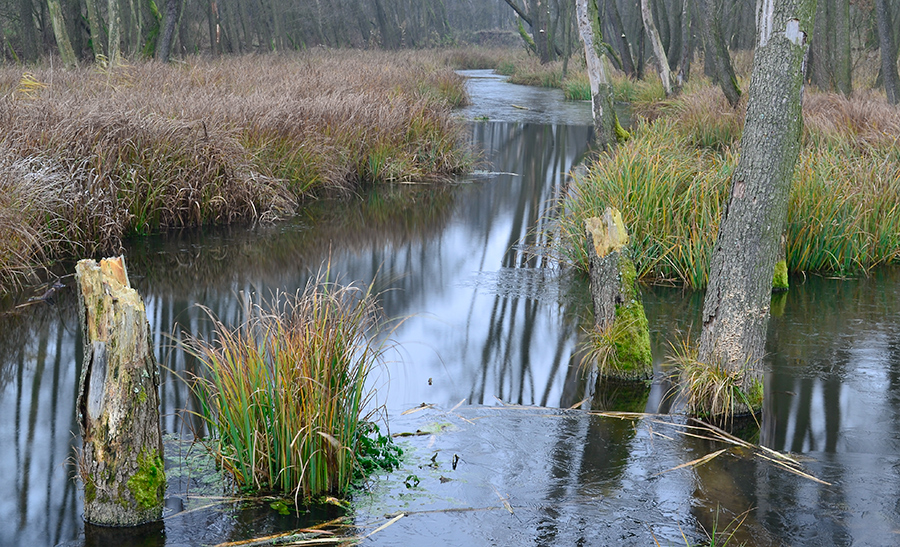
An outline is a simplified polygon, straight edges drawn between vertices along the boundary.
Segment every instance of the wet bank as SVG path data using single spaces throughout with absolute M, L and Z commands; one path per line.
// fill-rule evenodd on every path
M 799 279 L 773 309 L 766 367 L 766 407 L 760 441 L 771 449 L 796 451 L 804 469 L 830 486 L 787 472 L 743 448 L 685 436 L 679 415 L 624 419 L 588 413 L 588 409 L 623 408 L 665 413 L 677 405 L 660 363 L 670 343 L 698 333 L 702 295 L 669 288 L 644 287 L 658 380 L 633 394 L 594 386 L 578 365 L 578 343 L 590 302 L 584 281 L 543 258 L 536 227 L 554 218 L 552 199 L 567 182 L 566 172 L 582 158 L 590 134 L 588 105 L 562 102 L 560 92 L 509 85 L 478 72 L 472 94 L 493 97 L 493 109 L 478 111 L 478 99 L 465 115 L 489 118 L 472 124 L 470 143 L 485 153 L 479 172 L 448 188 L 409 184 L 378 191 L 350 204 L 323 203 L 290 222 L 268 226 L 190 231 L 135 242 L 128 255 L 130 277 L 145 299 L 159 361 L 175 372 L 192 371 L 197 364 L 177 348 L 180 328 L 206 336 L 212 327 L 195 304 L 205 304 L 227 323 L 242 319 L 241 294 L 298 289 L 328 261 L 336 278 L 375 286 L 387 315 L 403 321 L 391 335 L 397 347 L 373 382 L 394 432 L 409 454 L 402 470 L 373 482 L 372 493 L 356 496 L 347 535 L 360 537 L 394 520 L 363 542 L 382 545 L 428 542 L 481 545 L 598 543 L 683 545 L 682 530 L 690 541 L 701 541 L 716 519 L 725 524 L 749 509 L 737 539 L 751 545 L 890 545 L 899 529 L 900 416 L 900 269 L 884 269 L 863 280 Z M 328 521 L 345 513 L 331 505 L 298 517 L 278 515 L 267 500 L 239 502 L 217 499 L 224 489 L 201 470 L 182 472 L 194 456 L 182 445 L 168 453 L 170 469 L 178 469 L 169 491 L 171 515 L 142 537 L 98 536 L 81 522 L 81 493 L 66 462 L 79 442 L 73 413 L 81 355 L 74 293 L 63 288 L 49 301 L 43 300 L 0 314 L 0 479 L 0 545 L 197 545 L 242 540 Z M 168 369 L 161 387 L 164 432 L 189 438 L 201 427 L 179 410 L 192 407 L 191 394 Z M 701 466 L 672 469 L 723 449 L 723 453 Z

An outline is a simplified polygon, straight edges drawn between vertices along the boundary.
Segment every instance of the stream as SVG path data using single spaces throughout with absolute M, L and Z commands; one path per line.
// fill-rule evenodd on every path
M 372 545 L 412 545 L 427 541 L 445 545 L 682 545 L 709 542 L 708 535 L 741 521 L 732 543 L 751 545 L 892 545 L 900 539 L 900 268 L 881 268 L 857 279 L 793 278 L 790 292 L 773 301 L 767 348 L 764 410 L 758 442 L 769 449 L 792 452 L 804 476 L 771 462 L 767 451 L 692 437 L 663 363 L 672 345 L 699 333 L 702 294 L 669 287 L 643 286 L 657 379 L 636 391 L 596 384 L 580 365 L 579 349 L 591 302 L 585 280 L 546 257 L 540 228 L 558 214 L 552 199 L 570 182 L 566 173 L 584 157 L 591 134 L 589 103 L 564 101 L 560 91 L 511 85 L 487 71 L 465 71 L 473 104 L 459 112 L 469 123 L 468 143 L 482 155 L 475 173 L 449 185 L 407 184 L 378 189 L 350 202 L 318 202 L 294 219 L 273 225 L 204 229 L 165 234 L 133 242 L 126 254 L 131 282 L 144 298 L 159 362 L 164 365 L 160 394 L 170 476 L 168 513 L 163 523 L 126 532 L 86 526 L 82 520 L 82 493 L 71 462 L 79 440 L 74 410 L 81 364 L 81 338 L 72 279 L 50 302 L 26 303 L 26 295 L 0 308 L 0 493 L 0 546 L 43 545 L 206 545 L 243 540 L 320 523 L 346 514 L 334 506 L 315 507 L 300 515 L 279 515 L 264 501 L 243 503 L 220 499 L 225 487 L 209 470 L 201 448 L 186 441 L 203 427 L 182 410 L 195 404 L 178 374 L 196 369 L 194 359 L 177 349 L 182 329 L 207 337 L 213 328 L 200 303 L 229 325 L 242 320 L 244 295 L 268 298 L 277 290 L 294 293 L 326 268 L 331 279 L 374 289 L 386 316 L 395 320 L 383 366 L 369 381 L 386 419 L 407 455 L 399 471 L 374 479 L 369 490 L 354 495 L 351 534 Z M 604 410 L 647 412 L 626 418 L 602 414 Z M 682 465 L 725 449 L 704 464 Z

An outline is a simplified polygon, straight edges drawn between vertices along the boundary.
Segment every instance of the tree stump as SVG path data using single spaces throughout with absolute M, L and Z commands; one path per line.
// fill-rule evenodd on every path
M 80 320 L 83 332 L 84 356 L 77 402 L 77 412 L 83 443 L 79 461 L 79 473 L 84 485 L 84 517 L 87 522 L 105 526 L 135 526 L 161 519 L 164 506 L 165 478 L 162 440 L 159 420 L 158 367 L 150 346 L 149 327 L 142 298 L 129 284 L 123 256 L 99 261 L 81 260 L 76 266 Z
M 593 346 L 588 352 L 605 355 L 601 375 L 607 378 L 634 380 L 651 378 L 653 373 L 650 348 L 648 323 L 642 303 L 634 264 L 624 251 L 628 236 L 619 211 L 608 207 L 601 218 L 593 217 L 585 221 L 588 240 L 587 249 L 590 261 L 590 280 L 596 328 Z

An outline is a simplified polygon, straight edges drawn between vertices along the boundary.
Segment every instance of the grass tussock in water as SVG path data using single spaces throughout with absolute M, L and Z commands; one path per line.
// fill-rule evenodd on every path
M 709 262 L 731 173 L 737 165 L 743 114 L 729 110 L 719 90 L 710 88 L 690 93 L 655 107 L 656 118 L 639 123 L 632 140 L 590 165 L 586 175 L 579 177 L 562 198 L 565 212 L 558 224 L 561 258 L 586 269 L 587 262 L 582 233 L 583 219 L 599 214 L 608 206 L 617 207 L 634 236 L 632 242 L 636 266 L 640 277 L 653 281 L 674 281 L 696 289 L 707 285 Z M 834 275 L 853 275 L 880 264 L 895 262 L 900 254 L 900 154 L 897 140 L 900 133 L 900 112 L 875 93 L 858 93 L 847 99 L 835 94 L 808 94 L 804 104 L 804 141 L 791 190 L 787 229 L 786 260 L 790 272 L 819 272 Z
M 238 486 L 249 491 L 282 493 L 306 502 L 323 494 L 344 494 L 362 464 L 360 458 L 372 458 L 373 441 L 366 436 L 379 430 L 367 426 L 371 393 L 365 388 L 366 378 L 379 362 L 383 348 L 371 342 L 379 326 L 379 314 L 370 291 L 337 285 L 320 276 L 294 297 L 275 295 L 278 302 L 270 307 L 255 306 L 252 319 L 234 330 L 216 321 L 215 340 L 194 340 L 189 344 L 204 368 L 191 387 L 200 400 L 201 414 L 211 430 L 210 448 L 226 471 L 230 472 Z
M 67 250 L 84 254 L 119 251 L 125 237 L 169 228 L 259 220 L 291 214 L 305 197 L 336 192 L 353 192 L 363 186 L 386 181 L 440 180 L 467 169 L 472 160 L 460 143 L 460 124 L 451 117 L 450 109 L 467 101 L 462 79 L 434 55 L 419 53 L 335 52 L 313 51 L 298 55 L 200 59 L 169 65 L 150 62 L 109 69 L 94 67 L 69 70 L 8 67 L 0 69 L 0 165 L 18 165 L 19 171 L 3 168 L 4 195 L 29 195 L 39 179 L 42 192 L 56 199 L 43 200 L 24 212 L 0 211 L 0 228 L 24 230 L 31 235 L 0 253 L 0 288 L 8 289 L 45 255 L 51 257 Z

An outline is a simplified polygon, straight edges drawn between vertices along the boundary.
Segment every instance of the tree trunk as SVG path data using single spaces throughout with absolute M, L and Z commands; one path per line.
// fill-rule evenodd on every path
M 552 49 L 549 37 L 549 16 L 547 2 L 550 0 L 531 0 L 529 13 L 532 23 L 532 35 L 536 49 L 536 53 L 540 59 L 541 64 L 545 64 L 553 60 Z
M 693 47 L 693 39 L 691 30 L 692 26 L 692 21 L 691 0 L 683 0 L 682 9 L 682 19 L 681 23 L 682 35 L 682 55 L 676 80 L 679 86 L 683 86 L 688 81 L 690 74 L 690 70 L 694 52 Z
M 833 0 L 835 17 L 834 30 L 835 34 L 834 39 L 834 74 L 835 86 L 839 92 L 849 97 L 852 91 L 851 66 L 850 17 L 850 8 L 849 0 Z
M 34 17 L 34 5 L 32 0 L 19 0 L 19 13 L 22 32 L 22 54 L 24 61 L 32 61 L 38 58 L 38 37 Z
M 629 43 L 628 43 L 618 6 L 615 0 L 606 0 L 607 4 L 607 11 L 613 31 L 613 40 L 616 45 L 621 61 L 623 70 L 628 77 L 636 77 L 636 72 L 634 60 Z
M 656 62 L 666 97 L 672 96 L 674 92 L 673 80 L 671 71 L 665 51 L 655 24 L 649 4 L 649 0 L 640 0 L 641 8 L 641 13 L 645 29 L 649 38 L 652 52 Z
M 881 67 L 882 77 L 888 101 L 896 106 L 900 101 L 900 78 L 898 78 L 897 61 L 895 53 L 893 30 L 891 24 L 891 17 L 887 0 L 876 0 L 875 9 L 879 35 L 879 45 L 881 57 Z
M 150 343 L 151 339 L 143 301 L 136 291 L 129 286 L 123 257 L 101 260 L 99 265 L 92 260 L 80 260 L 76 267 L 80 319 L 83 333 L 84 355 L 77 405 L 77 410 L 83 445 L 79 460 L 79 474 L 84 483 L 84 519 L 91 523 L 106 526 L 132 526 L 159 520 L 164 507 L 165 479 L 162 439 L 159 420 L 158 369 Z
M 105 54 L 103 35 L 103 31 L 98 10 L 97 0 L 85 0 L 87 10 L 89 27 L 91 36 L 91 45 L 95 61 L 99 61 Z
M 179 0 L 167 0 L 164 26 L 162 35 L 157 52 L 157 58 L 165 63 L 169 62 L 171 51 L 172 42 L 175 34 L 176 26 L 178 19 L 178 6 Z
M 728 49 L 722 37 L 719 21 L 715 8 L 711 0 L 693 0 L 695 10 L 703 38 L 705 55 L 707 64 L 713 68 L 713 76 L 716 83 L 720 86 L 730 105 L 734 107 L 738 104 L 741 94 L 736 78 Z
M 76 65 L 76 57 L 69 38 L 62 12 L 62 9 L 59 0 L 48 0 L 48 9 L 58 49 L 64 65 L 68 67 L 72 67 Z
M 594 129 L 594 142 L 597 147 L 604 150 L 614 147 L 617 139 L 616 132 L 616 119 L 612 104 L 612 89 L 602 59 L 602 36 L 599 29 L 596 0 L 576 0 L 576 14 L 579 31 L 584 48 L 592 97 Z
M 121 27 L 122 23 L 120 5 L 119 0 L 108 0 L 108 11 L 109 43 L 108 48 L 109 56 L 108 63 L 112 66 L 120 64 L 122 59 L 121 44 Z
M 699 349 L 699 361 L 711 365 L 719 365 L 738 376 L 738 386 L 748 397 L 749 404 L 735 409 L 735 413 L 762 408 L 762 358 L 764 352 L 774 269 L 780 248 L 779 241 L 785 226 L 790 184 L 800 145 L 801 125 L 802 64 L 806 50 L 806 38 L 811 31 L 815 0 L 764 0 L 759 3 L 757 48 L 755 54 L 745 126 L 741 142 L 741 156 L 731 181 L 730 198 L 721 220 L 718 237 L 711 260 L 710 281 L 704 302 L 703 325 Z
M 602 218 L 593 217 L 585 221 L 588 241 L 586 246 L 590 261 L 590 281 L 595 320 L 595 327 L 604 347 L 601 352 L 605 355 L 601 364 L 601 375 L 607 378 L 623 380 L 638 380 L 649 379 L 653 374 L 648 324 L 642 303 L 634 264 L 625 252 L 628 236 L 619 211 L 607 207 Z

